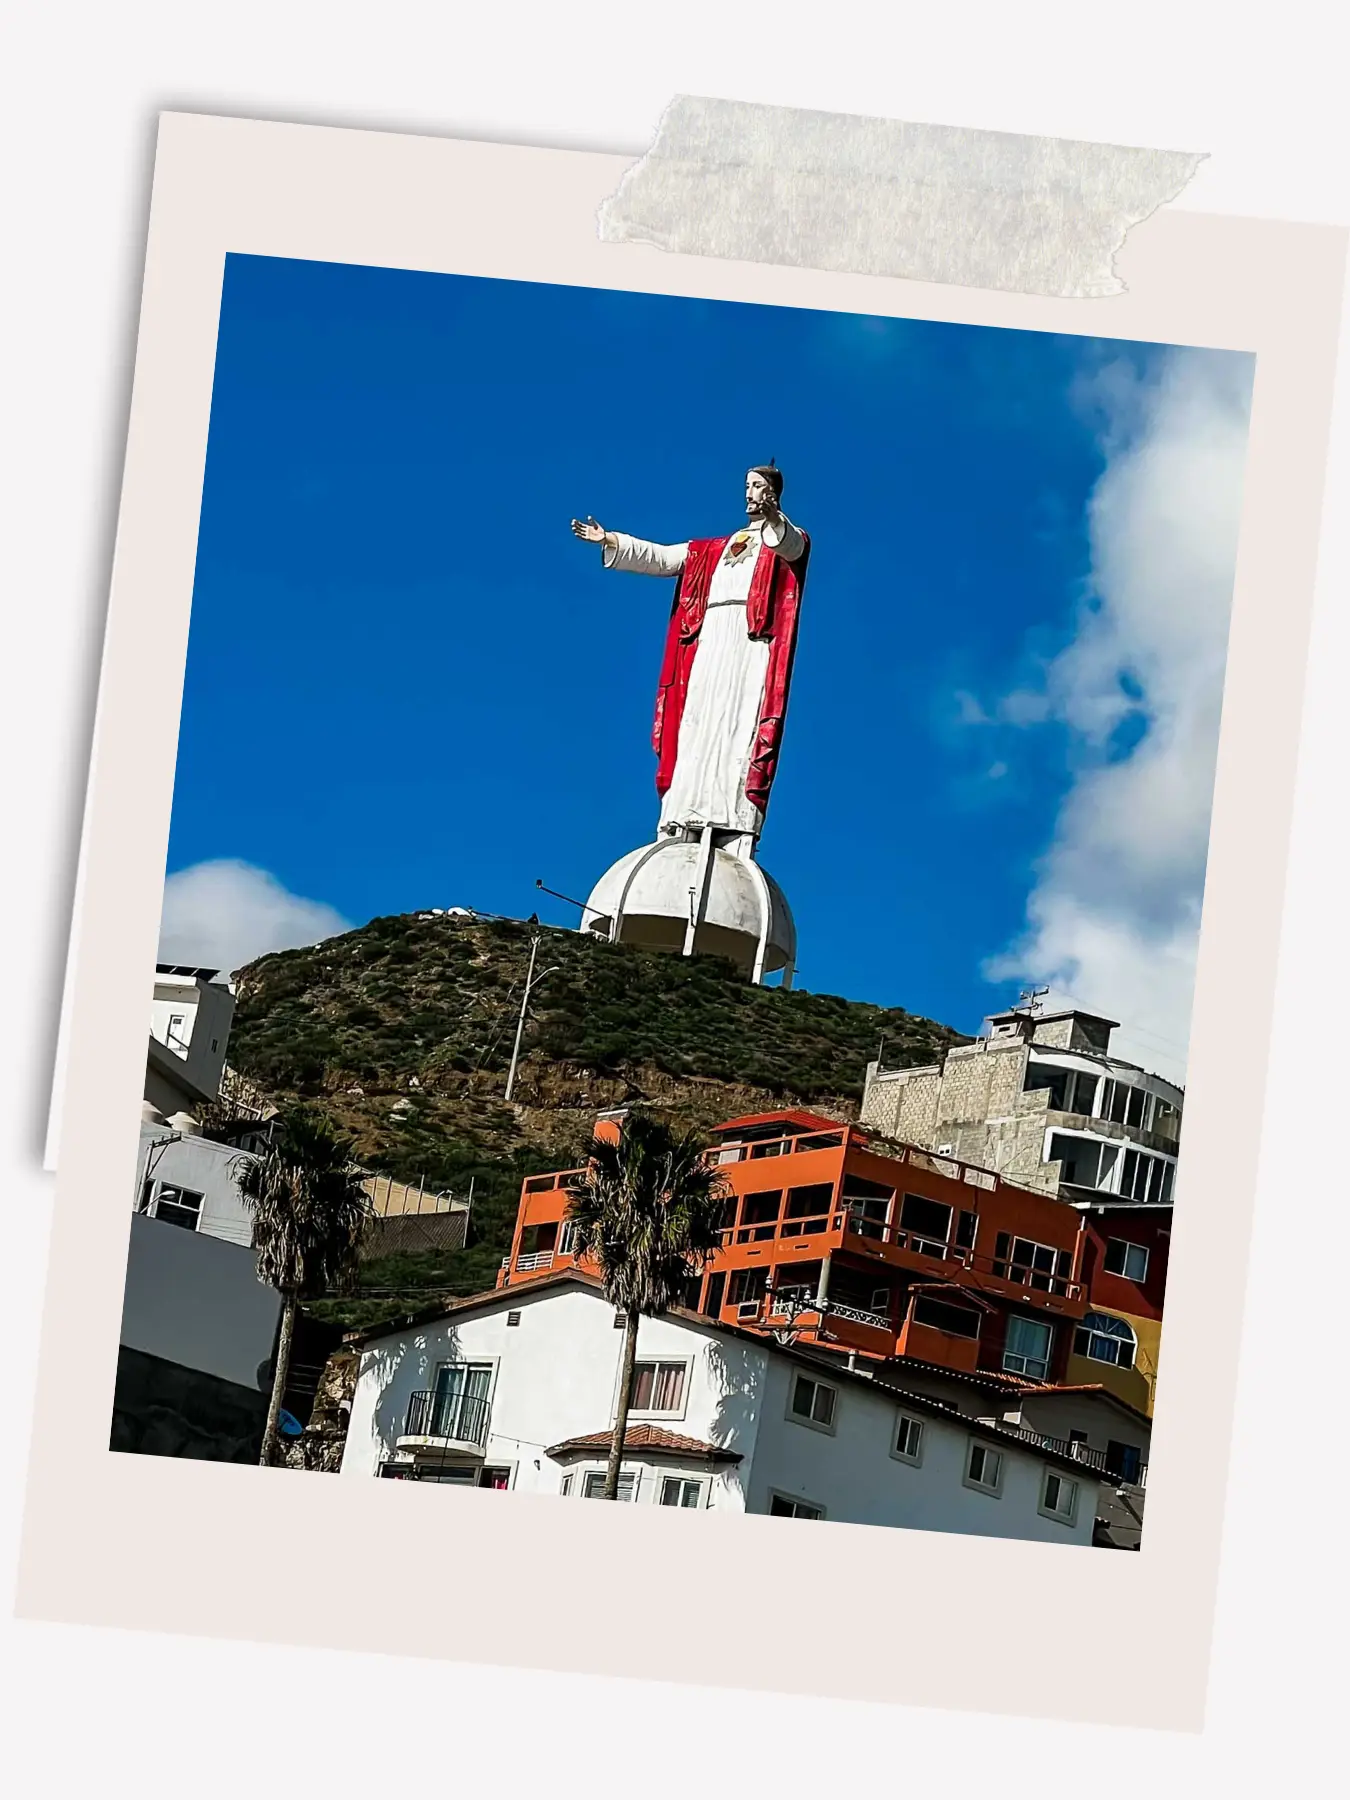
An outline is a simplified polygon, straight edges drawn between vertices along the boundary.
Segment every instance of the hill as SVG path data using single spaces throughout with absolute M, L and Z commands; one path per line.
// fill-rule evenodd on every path
M 813 993 L 754 987 L 718 959 L 685 959 L 604 943 L 574 932 L 463 916 L 418 914 L 388 917 L 316 946 L 268 955 L 240 972 L 230 1062 L 279 1103 L 320 1103 L 351 1136 L 367 1166 L 406 1180 L 475 1195 L 470 1246 L 445 1256 L 405 1257 L 367 1265 L 362 1279 L 368 1298 L 343 1304 L 340 1316 L 359 1324 L 396 1312 L 403 1297 L 425 1305 L 427 1291 L 466 1293 L 490 1286 L 509 1243 L 522 1176 L 581 1161 L 598 1110 L 634 1102 L 682 1127 L 701 1131 L 737 1114 L 800 1103 L 840 1119 L 856 1117 L 865 1069 L 884 1035 L 889 1064 L 922 1063 L 962 1038 L 948 1028 L 905 1012 Z M 541 936 L 537 971 L 549 971 L 534 989 L 512 1105 L 502 1098 L 533 934 Z

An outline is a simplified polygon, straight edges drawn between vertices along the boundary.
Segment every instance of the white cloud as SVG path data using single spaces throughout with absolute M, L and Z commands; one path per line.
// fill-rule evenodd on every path
M 204 862 L 174 873 L 166 879 L 161 922 L 159 960 L 213 967 L 230 973 L 265 953 L 308 945 L 353 929 L 332 906 L 293 894 L 266 871 L 241 861 L 224 859 Z
M 1107 463 L 1089 503 L 1092 576 L 1071 643 L 1045 666 L 1042 682 L 1008 697 L 998 710 L 1009 724 L 1067 727 L 1074 777 L 1028 901 L 1026 935 L 985 966 L 988 978 L 1049 984 L 1052 1002 L 1068 998 L 1123 1022 L 1115 1042 L 1123 1054 L 1177 1080 L 1184 1074 L 1247 436 L 1251 360 L 1218 352 L 1170 350 L 1147 378 L 1123 361 L 1096 371 L 1080 397 L 1098 413 Z M 1111 748 L 1123 730 L 1134 745 L 1123 754 Z

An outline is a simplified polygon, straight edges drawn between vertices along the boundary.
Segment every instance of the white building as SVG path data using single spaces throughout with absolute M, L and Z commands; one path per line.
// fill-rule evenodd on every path
M 244 1246 L 252 1243 L 252 1220 L 240 1197 L 232 1168 L 241 1154 L 256 1146 L 267 1125 L 243 1128 L 237 1142 L 221 1143 L 202 1136 L 196 1121 L 183 1111 L 166 1120 L 147 1104 L 142 1119 L 135 1188 L 135 1212 Z
M 157 965 L 153 994 L 145 1098 L 167 1117 L 218 1096 L 235 1003 L 230 987 L 218 979 L 218 970 L 181 965 Z
M 927 1392 L 891 1387 L 812 1352 L 799 1351 L 682 1310 L 640 1322 L 637 1389 L 624 1458 L 621 1498 L 635 1503 L 721 1509 L 1077 1544 L 1092 1543 L 1099 1477 L 1067 1451 L 1032 1442 L 1024 1426 L 1009 1424 L 973 1384 L 969 1410 Z M 597 1282 L 571 1269 L 522 1289 L 500 1290 L 395 1328 L 364 1334 L 342 1474 L 426 1479 L 557 1494 L 570 1499 L 593 1497 L 602 1484 L 616 1408 L 623 1336 Z

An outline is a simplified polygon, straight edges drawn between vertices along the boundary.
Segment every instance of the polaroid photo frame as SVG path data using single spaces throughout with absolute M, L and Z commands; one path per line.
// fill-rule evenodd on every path
M 1162 210 L 1132 234 L 1118 262 L 1129 292 L 1107 300 L 1069 301 L 687 257 L 598 242 L 594 214 L 627 167 L 623 157 L 172 114 L 161 119 L 124 479 L 78 891 L 57 1189 L 19 1596 L 28 1617 L 1111 1723 L 1197 1729 L 1202 1717 L 1254 1191 L 1346 241 L 1343 230 Z M 130 1214 L 127 1203 L 145 1050 L 145 973 L 155 959 L 224 264 L 232 252 L 1223 348 L 1255 353 L 1256 374 L 1190 1047 L 1184 1189 L 1170 1255 L 1165 1373 L 1153 1432 L 1146 1545 L 1138 1556 L 1075 1555 L 1056 1545 L 838 1524 L 791 1539 L 794 1584 L 811 1595 L 809 1632 L 770 1628 L 763 1582 L 782 1554 L 779 1522 L 749 1515 L 681 1518 L 674 1559 L 649 1508 L 565 1508 L 535 1496 L 439 1492 L 108 1452 Z M 746 1581 L 763 1630 L 712 1629 L 688 1596 L 686 1561 Z M 1114 1659 L 1109 1685 L 1079 1647 L 1095 1621 L 1149 1619 L 1149 1655 Z M 607 1587 L 642 1595 L 636 1629 L 620 1632 L 592 1571 L 605 1566 Z M 388 1552 L 423 1539 L 414 1580 Z

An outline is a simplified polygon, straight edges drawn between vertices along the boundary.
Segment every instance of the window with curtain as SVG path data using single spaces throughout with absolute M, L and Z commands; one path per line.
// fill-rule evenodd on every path
M 1100 1313 L 1088 1312 L 1075 1332 L 1074 1349 L 1076 1353 L 1097 1361 L 1126 1368 L 1134 1367 L 1136 1340 L 1132 1327 L 1123 1319 Z
M 1032 1379 L 1045 1380 L 1048 1374 L 1053 1333 L 1049 1324 L 1012 1314 L 1008 1320 L 1002 1366 L 1005 1372 L 1022 1375 Z
M 640 1361 L 636 1364 L 632 1412 L 678 1412 L 683 1407 L 687 1367 L 684 1361 Z
M 486 1440 L 488 1400 L 492 1371 L 491 1364 L 454 1363 L 441 1365 L 437 1372 L 429 1436 L 482 1444 Z

